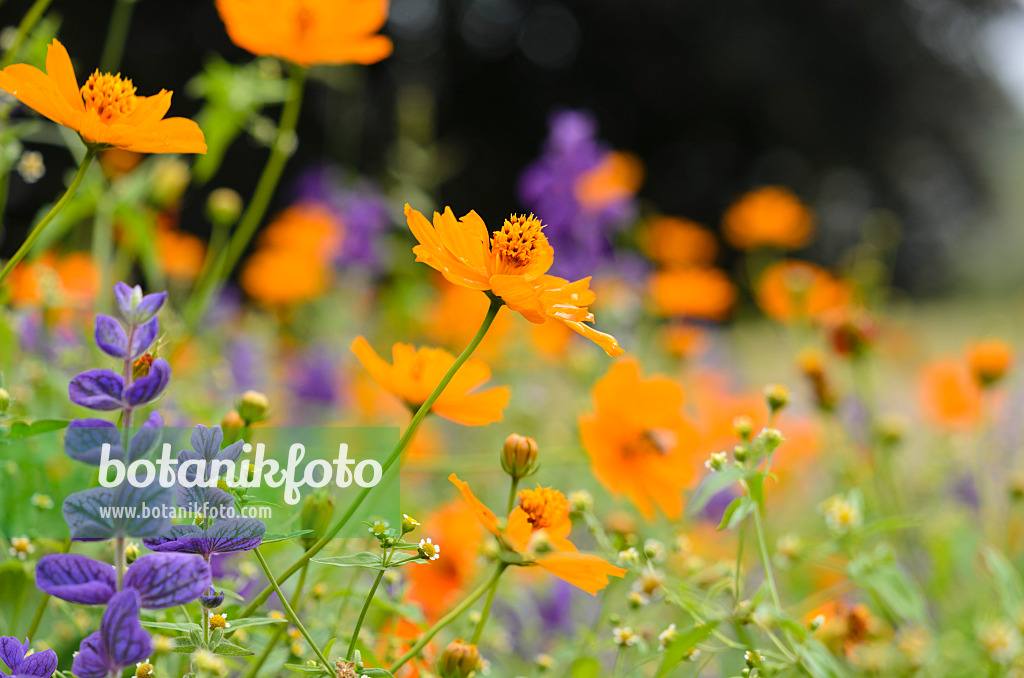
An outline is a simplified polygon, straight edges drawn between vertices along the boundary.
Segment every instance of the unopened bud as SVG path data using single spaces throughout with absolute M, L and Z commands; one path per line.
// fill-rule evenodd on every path
M 725 452 L 717 452 L 710 455 L 709 459 L 705 462 L 705 466 L 709 471 L 716 472 L 723 470 L 726 465 L 727 458 Z
M 593 510 L 594 506 L 594 499 L 592 494 L 585 490 L 580 490 L 572 492 L 568 497 L 570 506 L 570 510 L 575 513 L 585 513 Z
M 778 384 L 771 384 L 765 387 L 764 393 L 766 401 L 772 413 L 774 413 L 784 408 L 789 403 L 789 394 L 788 390 L 784 385 Z
M 736 433 L 744 440 L 749 439 L 753 429 L 753 423 L 750 417 L 745 415 L 737 416 L 733 421 L 733 427 Z
M 135 360 L 132 367 L 133 379 L 138 379 L 147 376 L 154 359 L 153 355 L 149 353 L 146 353 Z
M 246 422 L 241 417 L 236 410 L 230 410 L 222 419 L 220 423 L 224 436 L 224 441 L 234 441 L 241 438 L 243 430 L 246 426 Z
M 211 583 L 206 593 L 200 596 L 200 601 L 202 606 L 207 609 L 214 609 L 220 607 L 223 603 L 225 599 L 225 595 L 223 591 L 217 592 Z
M 307 496 L 303 503 L 300 518 L 301 530 L 312 530 L 302 538 L 302 542 L 307 549 L 327 532 L 334 513 L 335 507 L 333 498 L 326 492 L 318 491 Z
M 413 531 L 422 524 L 420 522 L 407 514 L 402 514 L 401 526 L 402 536 Z
M 243 393 L 236 407 L 238 413 L 245 423 L 250 425 L 267 419 L 269 408 L 269 401 L 266 395 L 258 391 L 250 390 Z
M 481 662 L 479 652 L 476 646 L 465 642 L 460 639 L 456 639 L 447 646 L 438 660 L 437 667 L 438 672 L 442 678 L 468 678 L 476 672 L 480 667 Z
M 135 562 L 139 558 L 140 553 L 138 545 L 133 542 L 129 542 L 125 547 L 125 562 L 129 565 Z
M 152 181 L 152 196 L 155 202 L 162 207 L 168 206 L 179 201 L 190 179 L 190 172 L 187 164 L 182 160 L 175 158 L 165 158 L 160 160 L 154 169 Z
M 502 467 L 512 478 L 517 479 L 527 477 L 535 471 L 538 453 L 538 447 L 536 441 L 532 438 L 513 433 L 507 437 L 504 443 L 501 456 Z
M 243 206 L 241 196 L 235 191 L 228 188 L 218 188 L 210 193 L 207 200 L 206 209 L 207 216 L 211 222 L 217 225 L 229 226 L 235 223 L 239 217 Z
M 9 406 L 10 402 L 10 396 L 7 390 L 0 388 L 0 413 L 5 412 Z

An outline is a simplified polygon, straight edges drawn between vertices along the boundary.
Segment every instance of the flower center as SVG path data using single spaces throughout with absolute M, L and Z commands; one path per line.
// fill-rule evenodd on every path
M 501 230 L 494 233 L 491 240 L 492 250 L 500 263 L 513 270 L 519 269 L 528 265 L 536 252 L 545 240 L 542 230 L 544 226 L 541 221 L 532 214 L 528 215 L 513 215 L 505 221 Z
M 538 488 L 534 490 L 522 490 L 519 494 L 519 505 L 527 515 L 528 519 L 534 530 L 544 529 L 568 519 L 569 511 L 569 503 L 565 496 L 559 491 L 549 488 Z
M 135 109 L 137 103 L 136 90 L 130 79 L 122 79 L 121 75 L 101 74 L 97 69 L 80 89 L 86 109 L 96 111 L 103 123 L 111 124 L 128 115 Z
M 673 436 L 670 432 L 653 429 L 645 429 L 631 441 L 625 443 L 622 448 L 623 457 L 634 458 L 648 456 L 664 456 L 670 453 L 674 446 Z
M 227 627 L 227 622 L 225 617 L 221 615 L 211 615 L 209 618 L 209 627 L 212 629 L 223 629 Z

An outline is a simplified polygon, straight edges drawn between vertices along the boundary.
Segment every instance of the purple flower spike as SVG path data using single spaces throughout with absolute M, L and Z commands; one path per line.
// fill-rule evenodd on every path
M 152 654 L 153 648 L 152 640 L 142 627 L 139 620 L 140 598 L 138 591 L 128 588 L 112 597 L 102 618 L 100 630 L 91 634 L 83 640 L 72 666 L 72 673 L 80 678 L 103 678 L 108 675 L 120 675 L 124 668 L 143 660 Z
M 128 568 L 124 583 L 125 587 L 137 590 L 140 594 L 140 605 L 148 609 L 162 609 L 189 603 L 199 598 L 211 584 L 211 572 L 209 564 L 202 559 L 191 555 L 176 553 L 161 553 L 146 555 L 138 559 Z
M 139 407 L 150 403 L 159 397 L 165 389 L 170 379 L 171 373 L 171 367 L 165 359 L 157 358 L 151 365 L 147 375 L 136 380 L 124 391 L 124 401 L 132 407 Z
M 39 589 L 57 598 L 73 603 L 89 605 L 104 604 L 113 596 L 116 590 L 115 572 L 111 566 L 81 555 L 71 554 L 52 554 L 41 557 L 36 567 L 36 584 Z
M 76 404 L 95 410 L 113 410 L 122 408 L 122 399 L 124 388 L 124 382 L 121 376 L 108 369 L 93 369 L 82 373 L 73 378 L 69 385 L 69 398 Z
M 167 296 L 166 292 L 144 295 L 140 286 L 131 287 L 121 281 L 114 285 L 115 299 L 120 312 L 126 321 L 134 325 L 140 325 L 156 315 L 163 305 Z
M 154 342 L 159 331 L 159 318 L 153 317 L 146 323 L 136 328 L 132 337 L 131 358 L 133 360 L 144 354 Z
M 103 314 L 98 314 L 95 319 L 95 331 L 94 335 L 95 341 L 99 348 L 112 357 L 125 360 L 128 354 L 128 337 L 122 325 L 113 317 Z
M 30 646 L 27 637 L 23 644 L 16 637 L 0 637 L 0 657 L 11 672 L 11 678 L 48 678 L 56 672 L 58 662 L 56 653 L 53 649 L 34 653 L 26 657 Z M 0 670 L 0 676 L 8 676 Z

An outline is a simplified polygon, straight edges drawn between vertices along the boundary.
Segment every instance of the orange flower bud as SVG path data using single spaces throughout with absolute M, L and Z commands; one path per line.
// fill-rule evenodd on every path
M 468 678 L 480 668 L 480 658 L 478 649 L 475 645 L 469 644 L 460 639 L 455 639 L 445 648 L 438 661 L 437 668 L 441 678 Z
M 502 469 L 516 480 L 530 475 L 535 471 L 538 453 L 538 447 L 535 439 L 513 433 L 507 437 L 504 443 L 501 456 Z
M 1001 380 L 1007 373 L 1013 361 L 1013 353 L 1011 348 L 1006 342 L 996 339 L 991 339 L 973 343 L 968 347 L 967 358 L 974 379 L 982 386 L 989 386 Z

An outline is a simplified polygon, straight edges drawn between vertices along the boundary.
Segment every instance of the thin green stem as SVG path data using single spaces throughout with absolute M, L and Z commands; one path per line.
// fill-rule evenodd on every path
M 67 190 L 59 200 L 31 231 L 26 239 L 0 272 L 0 285 L 6 279 L 11 270 L 26 256 L 47 226 L 64 208 L 70 201 L 81 184 L 91 163 L 97 152 L 97 148 L 90 144 L 79 168 Z
M 383 577 L 385 571 L 383 568 L 378 571 L 372 586 L 367 595 L 353 630 L 346 656 L 346 661 L 351 661 L 354 655 L 360 631 L 366 615 L 378 587 Z
M 402 436 L 382 466 L 382 472 L 386 473 L 399 459 L 402 453 L 412 440 L 418 427 L 437 399 L 462 365 L 466 362 L 481 342 L 494 320 L 503 303 L 498 297 L 492 297 L 490 307 L 477 333 L 466 348 L 459 356 L 431 394 L 414 415 Z M 294 563 L 282 573 L 280 581 L 285 581 L 325 547 L 345 526 L 368 496 L 372 488 L 364 488 L 335 525 L 316 542 Z M 251 616 L 266 600 L 274 590 L 268 586 L 239 614 L 243 617 Z
M 485 582 L 471 593 L 461 602 L 424 633 L 410 649 L 389 667 L 389 672 L 395 674 L 403 665 L 416 656 L 430 641 L 435 635 L 458 617 L 495 584 L 507 565 L 501 562 L 496 568 L 493 575 Z
M 500 575 L 507 566 L 507 563 L 501 563 L 498 570 L 491 583 L 480 618 L 477 624 L 470 642 L 474 645 L 478 644 L 485 626 L 488 620 L 490 611 L 496 592 Z
M 510 515 L 514 506 L 519 482 L 520 479 L 513 477 L 511 482 L 510 491 L 507 503 L 507 508 L 506 515 Z
M 205 311 L 212 298 L 239 261 L 260 224 L 281 177 L 284 168 L 295 146 L 295 132 L 301 108 L 306 77 L 306 68 L 292 64 L 290 74 L 288 97 L 283 106 L 276 136 L 267 161 L 259 178 L 252 197 L 227 245 L 216 254 L 216 261 L 207 269 L 204 264 L 205 274 L 197 282 L 186 309 L 186 319 L 193 327 Z
M 742 578 L 741 574 L 747 521 L 745 517 L 740 523 L 737 540 L 737 552 L 734 576 L 734 605 L 738 605 L 742 595 Z
M 121 591 L 126 568 L 126 546 L 124 537 L 117 537 L 115 540 L 115 565 L 117 586 L 117 590 Z
M 22 19 L 18 26 L 17 32 L 11 46 L 0 60 L 0 67 L 5 67 L 11 64 L 18 55 L 22 45 L 26 37 L 42 16 L 53 0 L 36 0 Z
M 290 621 L 294 624 L 328 672 L 333 674 L 333 668 L 298 617 L 282 591 L 259 548 L 253 549 L 253 551 L 270 583 L 273 590 L 277 595 Z
M 760 508 L 753 510 L 755 531 L 757 538 L 761 562 L 769 588 L 771 598 L 777 613 L 781 613 L 782 609 L 775 581 L 768 551 Z
M 107 73 L 113 73 L 119 69 L 130 27 L 135 0 L 116 0 L 111 16 L 104 47 L 100 61 L 99 71 Z
M 256 678 L 260 670 L 284 634 L 286 630 L 283 625 L 278 625 L 278 627 L 257 659 L 253 664 L 245 678 Z M 308 563 L 301 570 L 295 592 L 293 594 L 291 602 L 293 609 L 298 607 L 301 596 L 305 583 L 308 571 Z

